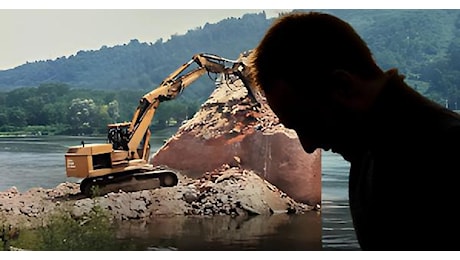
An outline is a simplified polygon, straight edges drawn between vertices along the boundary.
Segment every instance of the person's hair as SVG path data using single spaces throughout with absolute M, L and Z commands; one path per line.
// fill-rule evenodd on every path
M 325 13 L 313 12 L 296 12 L 283 15 L 277 18 L 258 45 L 252 52 L 248 61 L 251 74 L 255 84 L 266 91 L 274 80 L 282 80 L 288 83 L 304 87 L 306 82 L 311 83 L 318 82 L 326 77 L 336 69 L 341 69 L 358 74 L 367 79 L 381 74 L 382 70 L 377 66 L 367 45 L 349 24 L 339 18 Z

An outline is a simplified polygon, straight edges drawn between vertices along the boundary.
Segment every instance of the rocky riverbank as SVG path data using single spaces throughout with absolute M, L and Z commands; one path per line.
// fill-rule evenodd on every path
M 52 189 L 34 188 L 20 194 L 14 187 L 0 193 L 0 220 L 9 225 L 17 225 L 31 227 L 46 223 L 46 217 L 59 209 L 67 211 L 75 218 L 81 218 L 90 212 L 96 204 L 107 212 L 115 220 L 125 221 L 134 220 L 145 220 L 157 216 L 180 215 L 200 215 L 204 216 L 221 215 L 241 216 L 254 215 L 289 214 L 301 214 L 308 211 L 320 209 L 319 207 L 297 202 L 275 186 L 268 182 L 252 171 L 224 165 L 216 170 L 204 173 L 201 178 L 193 179 L 181 175 L 177 186 L 171 187 L 163 187 L 151 190 L 143 190 L 132 192 L 126 192 L 122 190 L 91 198 L 86 198 L 80 195 L 78 183 L 63 183 Z

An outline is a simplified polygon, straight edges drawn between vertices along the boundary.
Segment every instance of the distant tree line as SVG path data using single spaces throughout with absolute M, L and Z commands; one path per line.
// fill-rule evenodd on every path
M 130 121 L 137 107 L 137 102 L 145 93 L 140 91 L 120 90 L 116 91 L 112 90 L 103 91 L 99 90 L 71 89 L 69 85 L 58 83 L 46 83 L 34 88 L 20 88 L 7 92 L 0 92 L 0 132 L 14 132 L 30 134 L 91 135 L 107 134 L 107 124 L 112 123 Z M 176 99 L 161 103 L 151 125 L 159 129 L 169 126 L 176 125 L 194 115 L 200 104 L 192 100 L 184 100 L 181 96 Z

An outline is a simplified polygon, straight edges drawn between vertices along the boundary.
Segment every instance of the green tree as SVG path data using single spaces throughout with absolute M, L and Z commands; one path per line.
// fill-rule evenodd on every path
M 112 100 L 114 101 L 109 102 L 108 107 L 108 111 L 107 109 L 108 114 L 112 121 L 113 122 L 118 122 L 118 120 L 120 117 L 119 108 L 119 104 L 117 100 Z
M 8 110 L 7 108 L 8 119 L 9 125 L 19 127 L 23 127 L 27 125 L 26 114 L 26 112 L 21 108 L 9 108 Z
M 97 118 L 98 113 L 98 109 L 95 103 L 92 99 L 84 99 L 76 98 L 71 101 L 71 105 L 69 107 L 69 114 L 71 123 L 71 127 L 73 131 L 77 134 L 90 134 L 93 132 L 91 128 Z

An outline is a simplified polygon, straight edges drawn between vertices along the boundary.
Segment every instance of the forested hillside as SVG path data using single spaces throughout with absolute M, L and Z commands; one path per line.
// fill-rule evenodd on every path
M 206 24 L 199 28 L 191 29 L 184 35 L 174 35 L 166 42 L 160 39 L 153 43 L 142 43 L 135 39 L 131 40 L 128 44 L 111 47 L 102 46 L 99 50 L 91 51 L 80 51 L 69 57 L 61 57 L 54 60 L 42 61 L 25 64 L 14 69 L 6 71 L 0 71 L 0 89 L 10 89 L 20 87 L 28 87 L 37 86 L 42 83 L 58 82 L 65 83 L 78 88 L 101 89 L 107 90 L 112 89 L 149 89 L 157 85 L 168 75 L 178 67 L 187 61 L 196 53 L 205 52 L 216 54 L 231 59 L 236 59 L 241 52 L 254 47 L 270 23 L 263 12 L 259 14 L 249 14 L 239 19 L 235 18 L 229 18 L 215 24 Z
M 379 65 L 386 69 L 396 67 L 405 75 L 409 83 L 421 93 L 440 103 L 447 103 L 449 108 L 457 110 L 457 104 L 460 100 L 460 88 L 457 84 L 460 79 L 460 64 L 457 58 L 460 54 L 460 10 L 365 10 L 352 12 L 343 10 L 338 10 L 337 14 L 351 23 L 363 37 L 372 51 Z
M 81 51 L 68 57 L 61 57 L 51 60 L 28 63 L 9 70 L 0 71 L 0 131 L 12 131 L 29 126 L 55 126 L 55 133 L 86 134 L 103 132 L 107 122 L 130 120 L 138 100 L 142 95 L 155 87 L 169 74 L 197 53 L 204 52 L 216 54 L 231 59 L 236 59 L 241 52 L 255 47 L 273 20 L 266 17 L 264 13 L 246 15 L 241 18 L 228 18 L 214 24 L 206 24 L 197 28 L 191 28 L 185 35 L 174 35 L 167 41 L 160 39 L 152 43 L 140 42 L 134 38 L 127 44 L 112 47 L 102 46 L 99 50 Z M 319 10 L 334 14 L 351 23 L 367 42 L 379 64 L 385 69 L 397 66 L 414 88 L 437 102 L 448 105 L 452 109 L 456 109 L 460 96 L 460 90 L 456 83 L 460 81 L 460 42 L 460 10 Z M 206 77 L 202 77 L 183 93 L 179 102 L 166 102 L 160 108 L 155 118 L 154 125 L 166 125 L 172 121 L 177 122 L 192 116 L 201 103 L 208 97 L 214 87 L 213 82 Z

